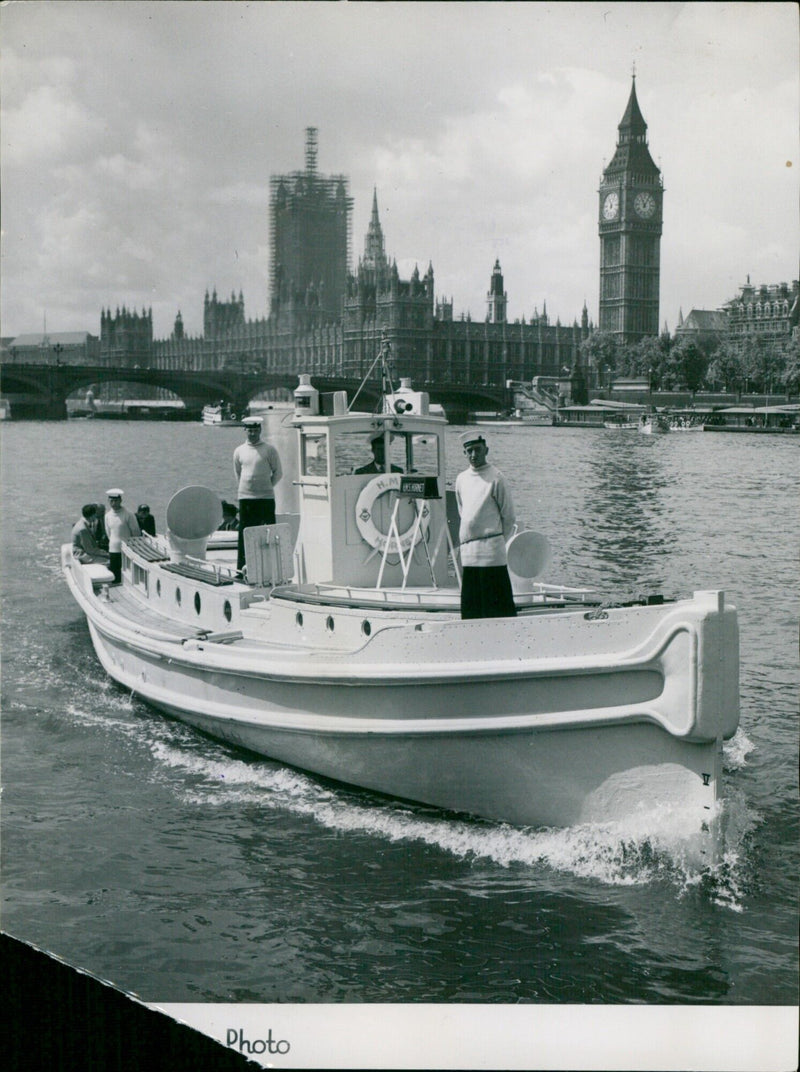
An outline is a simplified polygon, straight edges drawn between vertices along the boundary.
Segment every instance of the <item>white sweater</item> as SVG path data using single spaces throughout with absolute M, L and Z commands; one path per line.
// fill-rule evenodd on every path
M 117 510 L 110 507 L 105 511 L 103 520 L 109 543 L 109 552 L 120 553 L 123 540 L 141 535 L 141 530 L 135 515 L 124 507 L 120 506 Z
M 456 479 L 455 492 L 461 518 L 459 536 L 462 566 L 501 566 L 507 564 L 506 543 L 512 534 L 515 522 L 515 516 L 512 498 L 503 474 L 492 465 L 487 464 L 478 469 L 469 468 L 461 472 Z
M 238 484 L 238 499 L 270 499 L 275 497 L 274 487 L 282 477 L 281 463 L 277 450 L 271 445 L 260 439 L 256 444 L 246 442 L 237 447 L 234 453 L 234 471 Z

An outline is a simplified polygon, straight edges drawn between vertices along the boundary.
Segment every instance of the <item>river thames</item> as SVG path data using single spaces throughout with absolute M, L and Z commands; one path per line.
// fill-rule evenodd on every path
M 120 485 L 129 508 L 148 502 L 161 528 L 170 496 L 185 484 L 204 484 L 235 500 L 231 457 L 242 430 L 185 423 L 97 421 L 3 423 L 2 430 L 2 561 L 3 929 L 152 1003 L 439 1003 L 493 1005 L 793 1006 L 797 1004 L 798 744 L 798 533 L 800 529 L 800 437 L 692 434 L 652 437 L 608 430 L 516 427 L 489 430 L 490 458 L 509 478 L 520 520 L 549 537 L 554 553 L 544 581 L 595 587 L 611 600 L 722 587 L 739 611 L 741 638 L 741 726 L 725 749 L 726 842 L 718 865 L 695 871 L 667 817 L 659 828 L 523 829 L 448 815 L 327 782 L 220 744 L 160 715 L 107 679 L 94 656 L 87 628 L 60 575 L 59 550 L 85 501 L 104 500 L 106 487 Z M 448 429 L 448 482 L 463 466 L 455 427 Z M 279 412 L 268 417 L 268 430 L 285 451 L 288 431 Z

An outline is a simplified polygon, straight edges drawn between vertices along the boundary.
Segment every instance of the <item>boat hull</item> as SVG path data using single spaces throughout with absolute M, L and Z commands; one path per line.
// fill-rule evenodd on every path
M 400 735 L 378 729 L 363 734 L 291 731 L 210 716 L 172 705 L 157 704 L 166 712 L 219 739 L 304 770 L 393 796 L 521 826 L 562 826 L 585 822 L 623 821 L 635 814 L 676 807 L 693 814 L 698 828 L 712 815 L 720 776 L 721 745 L 681 743 L 651 724 L 553 731 L 506 733 Z
M 256 669 L 251 658 L 236 658 L 235 647 L 196 640 L 170 644 L 122 634 L 91 612 L 87 617 L 96 653 L 109 675 L 159 709 L 223 741 L 320 775 L 394 796 L 519 825 L 565 825 L 626 819 L 643 810 L 675 808 L 690 812 L 698 830 L 709 817 L 719 788 L 721 739 L 735 730 L 735 700 L 730 691 L 698 696 L 697 666 L 713 657 L 712 647 L 730 648 L 732 623 L 729 612 L 714 637 L 699 640 L 688 621 L 657 623 L 647 646 L 635 658 L 602 655 L 618 638 L 596 645 L 595 658 L 569 664 L 555 655 L 559 635 L 595 628 L 601 637 L 604 621 L 571 614 L 572 622 L 524 623 L 544 649 L 546 633 L 556 648 L 517 673 L 498 663 L 495 674 L 471 675 L 465 664 L 445 670 L 444 651 L 476 643 L 486 623 L 446 622 L 430 630 L 431 658 L 426 665 L 417 647 L 426 629 L 412 628 L 404 649 L 395 629 L 386 642 L 409 666 L 388 665 L 380 651 L 375 662 L 345 667 L 310 658 L 304 671 L 284 660 Z M 517 632 L 523 619 L 491 622 L 494 633 Z M 669 672 L 670 662 L 692 668 L 687 678 Z

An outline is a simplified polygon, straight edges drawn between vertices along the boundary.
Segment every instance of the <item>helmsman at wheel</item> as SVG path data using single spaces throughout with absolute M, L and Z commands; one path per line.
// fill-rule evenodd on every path
M 248 527 L 275 524 L 275 486 L 281 479 L 282 469 L 279 455 L 275 447 L 261 439 L 261 418 L 248 417 L 243 422 L 248 440 L 235 449 L 233 460 L 234 471 L 238 484 L 239 516 L 239 531 L 237 561 L 237 569 L 242 570 L 245 564 L 244 531 Z
M 515 518 L 512 497 L 504 476 L 497 468 L 487 462 L 488 447 L 483 435 L 476 431 L 463 433 L 461 441 L 470 466 L 456 477 L 455 492 L 460 516 L 459 540 L 462 571 L 461 614 L 462 619 L 515 616 L 516 612 L 507 564 L 506 545 L 514 530 Z

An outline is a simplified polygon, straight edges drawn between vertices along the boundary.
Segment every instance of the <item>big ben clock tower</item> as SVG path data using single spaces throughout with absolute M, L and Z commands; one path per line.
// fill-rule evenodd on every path
M 645 337 L 657 335 L 659 322 L 660 240 L 662 230 L 663 187 L 660 172 L 650 155 L 646 135 L 647 127 L 638 105 L 634 73 L 629 102 L 618 128 L 619 136 L 614 156 L 602 175 L 599 192 L 600 273 L 599 330 L 612 334 L 623 344 L 635 342 Z

